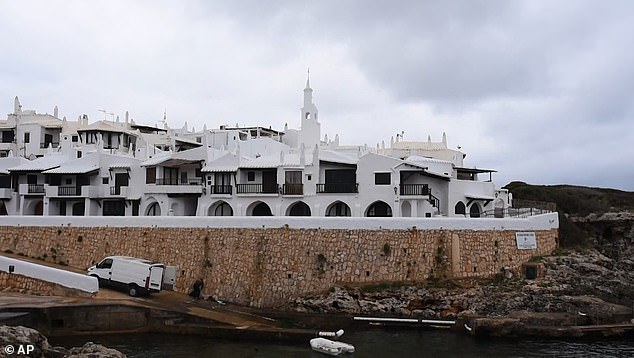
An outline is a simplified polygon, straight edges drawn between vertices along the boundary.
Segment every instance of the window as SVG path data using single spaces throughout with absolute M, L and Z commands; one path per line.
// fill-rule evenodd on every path
M 106 184 L 106 186 L 109 182 L 109 178 L 108 177 L 104 177 L 103 179 L 102 177 L 102 184 Z
M 30 134 L 29 132 L 25 132 L 24 135 L 24 143 L 30 143 Z
M 77 158 L 81 158 L 82 156 L 82 151 L 77 151 Z
M 74 142 L 74 143 L 78 142 L 79 138 L 78 135 L 72 135 L 72 142 Z
M 391 183 L 391 173 L 375 173 L 375 185 L 390 185 Z
M 124 216 L 125 214 L 125 202 L 121 200 L 122 201 L 103 201 L 103 216 Z
M 152 184 L 156 183 L 156 167 L 150 167 L 146 168 L 146 184 Z
M 112 267 L 113 259 L 106 259 L 96 265 L 96 268 L 103 269 L 108 269 Z
M 66 178 L 65 180 L 65 184 L 68 185 L 72 185 L 72 179 L 70 178 Z
M 247 181 L 251 181 L 249 182 L 255 181 L 255 172 L 251 171 L 247 172 Z

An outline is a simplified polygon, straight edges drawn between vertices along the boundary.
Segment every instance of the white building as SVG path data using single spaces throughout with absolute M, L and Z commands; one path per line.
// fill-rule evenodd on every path
M 441 141 L 405 142 L 400 136 L 387 147 L 340 146 L 338 134 L 334 140 L 321 139 L 320 123 L 310 84 L 307 79 L 298 128 L 279 131 L 264 127 L 224 127 L 196 132 L 187 128 L 170 129 L 164 116 L 162 128 L 138 125 L 126 113 L 124 121 L 100 121 L 90 124 L 84 114 L 76 121 L 59 120 L 57 106 L 52 115 L 23 110 L 16 96 L 14 110 L 5 121 L 0 122 L 0 214 L 17 215 L 104 215 L 293 216 L 391 216 L 407 217 L 466 216 L 478 217 L 488 212 L 500 214 L 511 205 L 511 196 L 506 190 L 497 190 L 491 180 L 492 170 L 463 167 L 464 152 L 448 148 L 446 136 Z

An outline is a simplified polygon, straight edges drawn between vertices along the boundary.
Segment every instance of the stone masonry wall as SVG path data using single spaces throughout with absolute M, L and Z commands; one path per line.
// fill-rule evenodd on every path
M 333 229 L 255 228 L 83 227 L 46 227 L 0 226 L 0 251 L 24 255 L 50 262 L 66 264 L 75 268 L 86 269 L 107 255 L 127 255 L 154 260 L 178 266 L 176 291 L 187 292 L 196 279 L 201 278 L 206 282 L 203 293 L 226 301 L 260 307 L 271 307 L 311 292 L 323 291 L 340 284 L 357 285 L 380 282 L 421 281 L 431 277 L 452 278 L 488 277 L 498 273 L 505 267 L 516 271 L 533 256 L 550 254 L 557 247 L 557 230 L 536 230 L 537 250 L 517 250 L 514 230 L 423 230 L 414 228 L 399 230 Z

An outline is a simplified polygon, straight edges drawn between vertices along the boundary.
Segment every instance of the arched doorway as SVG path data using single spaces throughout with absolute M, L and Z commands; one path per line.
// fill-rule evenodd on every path
M 259 202 L 253 206 L 251 210 L 251 216 L 273 216 L 270 208 L 266 203 L 262 202 Z
M 347 204 L 340 201 L 337 201 L 333 203 L 326 209 L 326 216 L 331 217 L 349 217 L 351 216 L 351 212 L 350 208 Z
M 42 200 L 38 200 L 34 206 L 34 208 L 33 215 L 42 216 L 43 214 L 43 202 Z
M 464 203 L 460 201 L 457 203 L 456 204 L 454 209 L 454 213 L 457 215 L 463 215 L 463 217 L 466 213 L 466 208 Z
M 223 201 L 219 201 L 210 206 L 208 210 L 208 215 L 211 216 L 233 216 L 233 210 L 232 208 L 227 202 Z
M 147 209 L 146 212 L 146 216 L 161 216 L 161 211 L 160 206 L 157 202 L 153 202 L 155 203 L 150 204 Z
M 309 206 L 303 202 L 301 201 L 300 201 L 293 204 L 288 208 L 287 212 L 287 216 L 311 216 L 311 211 Z
M 72 215 L 75 216 L 84 216 L 85 212 L 85 203 L 83 202 L 78 202 L 72 205 Z
M 376 201 L 369 206 L 366 212 L 366 216 L 369 217 L 391 217 L 392 215 L 392 210 L 390 206 L 386 203 L 382 201 Z
M 475 218 L 479 218 L 481 213 L 481 211 L 478 204 L 476 203 L 475 203 L 471 205 L 470 210 L 470 217 Z

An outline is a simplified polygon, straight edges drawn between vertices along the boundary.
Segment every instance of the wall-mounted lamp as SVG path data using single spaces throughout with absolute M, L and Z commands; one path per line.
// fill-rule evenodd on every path
M 393 190 L 394 188 L 394 194 L 397 195 L 398 187 L 394 186 Z

